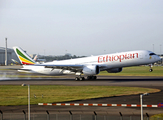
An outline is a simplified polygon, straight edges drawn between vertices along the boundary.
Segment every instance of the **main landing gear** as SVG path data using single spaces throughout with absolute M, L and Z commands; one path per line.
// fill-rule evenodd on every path
M 76 82 L 77 81 L 79 80 L 82 81 L 86 79 L 83 77 L 75 77 Z
M 87 76 L 88 81 L 89 80 L 93 80 L 97 79 L 97 76 Z
M 87 80 L 93 80 L 97 79 L 97 76 L 87 76 Z M 77 81 L 80 80 L 81 81 L 85 80 L 85 78 L 80 76 L 79 77 L 75 77 L 76 82 Z

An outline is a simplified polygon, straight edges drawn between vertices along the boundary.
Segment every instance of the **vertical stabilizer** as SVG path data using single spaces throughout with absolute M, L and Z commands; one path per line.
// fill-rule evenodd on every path
M 31 65 L 35 64 L 35 61 L 26 53 L 19 47 L 13 47 L 14 50 L 21 63 L 22 64 L 27 65 Z

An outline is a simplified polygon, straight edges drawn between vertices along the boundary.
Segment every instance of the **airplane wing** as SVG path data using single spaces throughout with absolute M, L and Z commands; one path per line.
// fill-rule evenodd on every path
M 81 71 L 83 69 L 84 65 L 57 65 L 53 64 L 55 65 L 51 64 L 52 65 L 48 64 L 36 64 L 33 66 L 44 66 L 46 68 L 61 69 L 68 70 L 74 71 L 72 72 Z
M 78 64 L 74 65 L 76 64 L 73 65 L 69 64 L 70 65 L 64 64 L 66 65 L 60 64 L 62 65 L 56 64 L 36 64 L 33 66 L 44 66 L 45 68 L 49 68 L 58 69 L 71 70 L 73 72 L 82 71 L 84 67 L 88 65 L 89 67 L 89 64 L 84 65 Z M 108 68 L 107 67 L 105 64 L 103 65 L 98 65 L 101 70 Z

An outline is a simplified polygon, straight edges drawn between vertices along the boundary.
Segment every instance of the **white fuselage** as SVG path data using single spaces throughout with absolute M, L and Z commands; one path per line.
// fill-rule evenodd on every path
M 22 69 L 19 71 L 23 71 L 23 69 L 28 69 L 31 71 L 26 71 L 26 72 L 43 74 L 54 75 L 74 74 L 76 74 L 76 72 L 72 72 L 71 70 L 61 69 L 49 68 L 45 68 L 46 65 L 83 65 L 83 67 L 86 66 L 93 65 L 97 65 L 100 67 L 100 71 L 107 70 L 115 68 L 119 68 L 133 66 L 150 64 L 160 60 L 160 57 L 154 54 L 155 55 L 149 55 L 153 52 L 144 50 L 140 50 L 138 51 L 134 51 L 124 52 L 112 54 L 107 54 L 96 56 L 87 57 L 81 58 L 73 59 L 58 61 L 49 62 L 42 64 L 40 65 L 42 66 L 28 65 L 24 65 Z

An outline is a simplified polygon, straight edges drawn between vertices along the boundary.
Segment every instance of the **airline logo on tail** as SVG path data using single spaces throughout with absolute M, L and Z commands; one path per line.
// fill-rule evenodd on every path
M 18 47 L 14 47 L 14 49 L 21 63 L 25 65 L 31 65 L 35 64 L 35 61 L 25 53 L 22 49 Z

